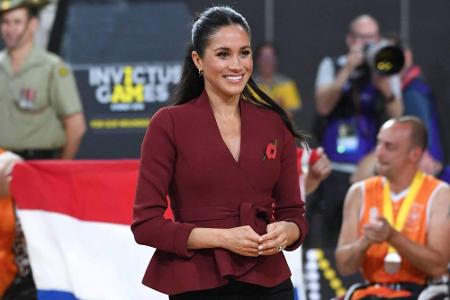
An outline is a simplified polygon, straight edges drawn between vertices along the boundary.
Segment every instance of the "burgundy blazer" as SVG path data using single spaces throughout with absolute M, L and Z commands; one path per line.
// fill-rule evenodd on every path
M 308 230 L 304 215 L 304 205 L 300 197 L 296 159 L 296 147 L 294 137 L 287 129 L 279 115 L 271 110 L 257 106 L 246 100 L 240 100 L 241 124 L 241 148 L 237 163 L 222 139 L 210 105 L 207 93 L 203 92 L 200 97 L 185 104 L 161 108 L 153 117 L 142 143 L 140 169 L 135 201 L 132 231 L 137 242 L 157 249 L 150 262 L 143 279 L 143 284 L 169 295 L 195 290 L 209 289 L 226 284 L 229 277 L 245 282 L 270 287 L 277 285 L 290 277 L 290 271 L 282 253 L 269 256 L 247 257 L 238 255 L 224 249 L 187 250 L 187 241 L 191 231 L 194 227 L 229 228 L 248 224 L 259 234 L 265 233 L 268 222 L 284 220 L 296 223 L 301 231 L 301 237 L 286 250 L 295 250 L 303 241 Z M 162 217 L 167 207 L 166 194 L 170 196 L 175 222 Z M 276 141 L 277 150 L 275 159 L 267 159 L 265 155 L 267 145 Z

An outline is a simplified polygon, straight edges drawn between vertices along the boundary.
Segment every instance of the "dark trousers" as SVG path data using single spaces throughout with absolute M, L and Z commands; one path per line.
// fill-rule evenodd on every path
M 212 289 L 190 292 L 169 296 L 169 300 L 294 300 L 294 292 L 292 283 L 290 279 L 289 279 L 274 287 L 269 288 L 247 283 L 240 282 L 234 280 L 224 286 Z

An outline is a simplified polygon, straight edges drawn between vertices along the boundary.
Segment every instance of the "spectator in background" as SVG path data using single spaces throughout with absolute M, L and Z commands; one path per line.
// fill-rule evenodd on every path
M 435 99 L 431 89 L 424 77 L 421 68 L 414 63 L 412 50 L 408 45 L 404 45 L 397 36 L 392 36 L 387 38 L 396 46 L 402 47 L 404 51 L 405 63 L 400 75 L 401 75 L 402 96 L 404 105 L 404 114 L 417 117 L 423 122 L 427 129 L 429 136 L 427 148 L 422 157 L 419 166 L 422 171 L 432 175 L 439 175 L 443 168 L 444 156 L 441 129 L 439 125 L 439 116 L 437 112 Z M 360 164 L 358 169 L 352 177 L 352 182 L 360 181 L 369 177 L 375 175 L 375 155 L 369 155 Z
M 425 80 L 421 68 L 414 63 L 412 49 L 407 45 L 402 44 L 399 39 L 394 42 L 399 46 L 404 47 L 405 65 L 401 73 L 402 83 L 402 92 L 404 104 L 405 115 L 417 116 L 425 125 L 429 134 L 428 144 L 420 163 L 420 169 L 432 175 L 437 175 L 442 169 L 442 163 L 444 158 L 439 123 L 439 117 L 436 108 L 436 103 L 431 89 Z
M 391 77 L 381 76 L 373 73 L 365 59 L 364 49 L 367 45 L 379 42 L 380 38 L 378 22 L 372 17 L 367 15 L 361 15 L 351 22 L 346 40 L 349 51 L 346 55 L 335 58 L 326 57 L 320 64 L 316 81 L 315 101 L 318 114 L 315 131 L 316 137 L 331 161 L 333 172 L 322 184 L 310 202 L 310 217 L 315 218 L 314 213 L 322 209 L 324 220 L 321 224 L 326 227 L 319 232 L 326 234 L 316 237 L 320 240 L 318 246 L 335 247 L 341 222 L 341 216 L 345 194 L 350 186 L 350 175 L 355 171 L 359 161 L 374 149 L 376 142 L 376 134 L 386 115 L 390 117 L 400 116 L 403 112 L 400 89 L 400 82 L 398 77 Z M 309 237 L 314 239 L 314 229 Z
M 450 250 L 450 190 L 447 184 L 419 170 L 419 164 L 427 146 L 427 130 L 423 123 L 416 117 L 403 117 L 385 122 L 378 135 L 378 141 L 375 152 L 378 176 L 353 184 L 346 197 L 343 222 L 336 254 L 337 269 L 344 275 L 349 275 L 360 270 L 368 283 L 356 291 L 351 299 L 382 299 L 399 297 L 394 299 L 416 299 L 425 286 L 427 278 L 438 278 L 446 273 Z
M 263 91 L 275 100 L 288 112 L 292 114 L 301 108 L 301 99 L 295 82 L 290 78 L 282 74 L 278 73 L 277 69 L 278 57 L 278 52 L 274 44 L 269 42 L 266 42 L 257 47 L 255 54 L 255 58 L 258 72 L 254 76 L 254 80 Z
M 31 274 L 31 270 L 28 257 L 26 251 L 26 246 L 22 231 L 20 230 L 19 225 L 15 218 L 14 204 L 9 191 L 12 170 L 15 163 L 22 161 L 20 157 L 10 151 L 6 151 L 0 148 L 0 299 L 7 300 L 29 300 L 36 299 L 37 295 L 33 280 Z
M 305 154 L 304 148 L 297 148 L 297 167 L 300 177 L 300 181 L 304 183 L 301 185 L 302 199 L 306 198 L 303 196 L 306 196 L 314 192 L 318 187 L 323 180 L 328 177 L 331 172 L 331 164 L 328 158 L 321 147 L 311 150 L 311 153 Z
M 15 160 L 14 154 L 6 152 L 0 149 L 0 271 L 1 269 L 0 278 L 0 298 L 1 300 L 6 290 L 12 283 L 17 273 L 17 266 L 15 262 L 13 250 L 14 232 L 14 212 L 12 200 L 9 196 L 9 184 L 11 168 Z
M 43 50 L 34 44 L 34 36 L 39 24 L 37 16 L 39 9 L 49 1 L 43 0 L 39 1 L 23 0 L 0 0 L 0 27 L 2 39 L 5 43 L 5 50 L 0 53 L 0 119 L 0 147 L 14 152 L 26 159 L 45 159 L 56 158 L 71 159 L 75 157 L 82 137 L 85 131 L 85 123 L 82 111 L 81 103 L 72 73 L 58 57 Z

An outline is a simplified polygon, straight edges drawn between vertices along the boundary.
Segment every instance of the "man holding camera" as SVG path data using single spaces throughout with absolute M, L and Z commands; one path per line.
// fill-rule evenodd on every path
M 332 247 L 336 245 L 338 234 L 342 219 L 342 211 L 345 195 L 350 185 L 350 176 L 356 169 L 359 162 L 375 148 L 377 131 L 385 119 L 402 115 L 403 111 L 400 82 L 398 76 L 385 76 L 375 73 L 367 56 L 368 48 L 377 45 L 380 41 L 379 27 L 377 21 L 369 15 L 361 15 L 354 19 L 350 24 L 346 40 L 349 51 L 346 55 L 335 58 L 326 58 L 321 62 L 317 75 L 315 97 L 317 111 L 319 116 L 316 121 L 315 132 L 319 142 L 332 162 L 332 173 L 319 189 L 316 194 L 318 201 L 315 205 L 319 205 L 323 211 L 325 221 L 322 238 L 325 244 L 318 246 Z

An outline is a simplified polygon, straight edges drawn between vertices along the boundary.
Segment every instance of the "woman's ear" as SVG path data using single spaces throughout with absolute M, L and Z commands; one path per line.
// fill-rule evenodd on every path
M 199 55 L 196 51 L 192 51 L 192 56 L 191 56 L 193 61 L 195 65 L 199 71 L 203 71 L 202 61 Z

